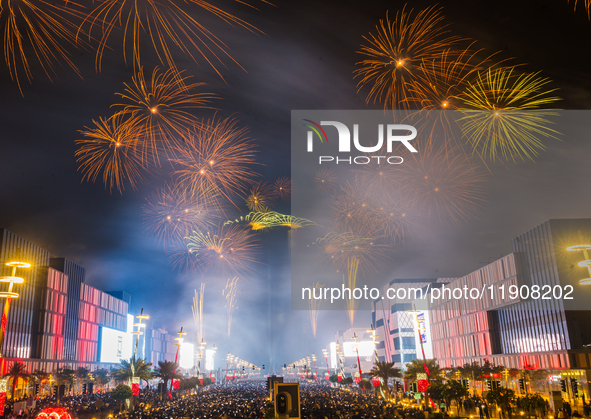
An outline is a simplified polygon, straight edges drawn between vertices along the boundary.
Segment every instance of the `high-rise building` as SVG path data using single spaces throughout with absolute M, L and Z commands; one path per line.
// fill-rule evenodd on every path
M 420 344 L 417 346 L 417 322 L 412 301 L 407 295 L 411 292 L 397 293 L 405 298 L 396 298 L 394 292 L 398 289 L 411 290 L 426 292 L 427 287 L 432 288 L 449 282 L 454 279 L 446 278 L 418 278 L 416 279 L 395 279 L 390 281 L 381 292 L 382 297 L 388 295 L 388 289 L 392 298 L 377 299 L 373 301 L 372 324 L 376 331 L 376 349 L 379 361 L 394 362 L 396 368 L 403 368 L 406 364 L 417 358 L 417 350 L 420 350 Z
M 85 283 L 85 269 L 66 258 L 50 258 L 50 252 L 4 229 L 0 229 L 0 275 L 7 276 L 12 275 L 11 268 L 5 264 L 12 261 L 29 262 L 31 268 L 18 268 L 17 275 L 24 278 L 23 284 L 15 284 L 13 290 L 20 296 L 13 299 L 7 319 L 6 336 L 1 349 L 1 355 L 5 358 L 4 369 L 8 369 L 14 361 L 24 362 L 29 370 L 52 371 L 60 367 L 77 368 L 81 366 L 95 370 L 102 363 L 119 364 L 120 359 L 130 359 L 131 335 L 128 330 L 128 302 L 102 291 Z M 0 300 L 0 309 L 5 304 L 5 300 Z

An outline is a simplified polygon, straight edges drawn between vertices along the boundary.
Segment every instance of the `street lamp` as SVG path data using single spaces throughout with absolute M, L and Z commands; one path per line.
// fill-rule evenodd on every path
M 328 358 L 328 350 L 326 349 L 324 349 L 322 350 L 326 360 L 327 370 L 327 375 L 326 379 L 328 380 L 330 377 L 330 372 Z
M 370 329 L 369 329 L 366 331 L 371 333 L 372 340 L 373 342 L 374 352 L 376 363 L 380 360 L 379 359 L 377 351 L 376 338 L 378 338 L 380 336 L 376 334 L 376 330 L 373 326 L 373 324 L 372 324 Z
M 135 343 L 133 356 L 130 363 L 132 375 L 131 380 L 132 394 L 132 398 L 133 406 L 135 409 L 135 396 L 139 396 L 140 377 L 135 377 L 135 367 L 139 337 L 143 332 L 141 331 L 142 327 L 146 328 L 146 324 L 141 321 L 149 319 L 149 316 L 143 314 L 143 308 L 142 308 L 139 315 L 136 315 L 136 318 L 138 318 L 138 322 L 133 324 L 133 327 L 137 327 L 137 331 L 132 332 L 132 334 L 136 334 L 136 339 Z
M 31 264 L 25 262 L 14 261 L 6 263 L 6 266 L 12 267 L 12 272 L 10 276 L 0 276 L 0 282 L 9 282 L 8 291 L 0 291 L 0 298 L 6 298 L 3 312 L 1 320 L 0 333 L 0 351 L 1 351 L 4 339 L 6 334 L 7 320 L 12 298 L 18 298 L 20 294 L 13 292 L 13 285 L 16 283 L 21 284 L 24 282 L 24 278 L 15 276 L 17 268 L 30 268 Z M 8 379 L 0 379 L 0 415 L 4 413 L 6 394 L 6 388 L 8 383 Z M 4 357 L 0 354 L 1 359 L 0 364 L 0 374 L 4 374 Z

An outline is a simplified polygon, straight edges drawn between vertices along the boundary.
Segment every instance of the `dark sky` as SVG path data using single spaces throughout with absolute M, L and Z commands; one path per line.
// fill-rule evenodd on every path
M 168 179 L 166 173 L 156 173 L 136 190 L 127 188 L 123 194 L 107 191 L 102 183 L 81 182 L 74 155 L 78 132 L 100 116 L 109 116 L 116 95 L 133 76 L 133 67 L 124 63 L 119 44 L 106 52 L 101 73 L 94 71 L 94 50 L 73 50 L 73 60 L 80 68 L 82 79 L 66 66 L 56 66 L 52 82 L 36 67 L 31 84 L 24 80 L 22 96 L 5 67 L 1 65 L 0 162 L 0 225 L 60 256 L 69 258 L 87 268 L 87 282 L 104 290 L 124 290 L 132 294 L 132 314 L 143 307 L 152 317 L 152 323 L 173 332 L 182 326 L 192 331 L 191 298 L 202 279 L 199 274 L 180 273 L 172 269 L 152 236 L 144 231 L 141 207 L 150 193 Z M 226 59 L 227 68 L 221 68 L 226 84 L 202 60 L 199 65 L 180 55 L 177 64 L 223 99 L 217 102 L 221 116 L 234 115 L 256 140 L 260 151 L 261 173 L 267 181 L 290 174 L 290 111 L 296 109 L 380 109 L 380 105 L 366 105 L 364 93 L 358 93 L 352 74 L 359 56 L 356 52 L 363 39 L 389 11 L 391 17 L 404 6 L 403 2 L 312 1 L 257 3 L 258 11 L 228 1 L 211 1 L 250 22 L 265 34 L 253 33 L 239 27 L 231 27 L 203 13 L 204 20 L 246 71 Z M 585 12 L 562 0 L 543 2 L 530 0 L 487 3 L 455 0 L 440 2 L 452 33 L 479 41 L 478 45 L 490 52 L 501 51 L 500 56 L 524 64 L 523 70 L 544 72 L 564 99 L 560 106 L 565 109 L 589 109 L 591 105 L 590 51 L 587 47 L 591 26 Z M 289 311 L 289 262 L 286 232 L 277 232 L 264 237 L 258 274 L 242 284 L 230 339 L 224 336 L 226 321 L 221 281 L 209 280 L 206 286 L 206 340 L 256 364 L 287 363 L 325 347 L 337 330 L 347 327 L 346 318 L 321 313 L 318 338 L 311 337 L 308 313 Z M 588 199 L 569 201 L 576 193 L 561 186 L 560 174 L 575 176 L 583 189 L 586 185 L 584 160 L 589 150 L 579 137 L 571 149 L 552 143 L 537 163 L 494 167 L 499 182 L 493 187 L 485 216 L 461 231 L 447 231 L 437 238 L 439 244 L 466 242 L 476 246 L 484 231 L 494 231 L 479 254 L 495 257 L 510 252 L 510 238 L 551 218 L 588 216 Z M 443 275 L 462 275 L 480 266 L 476 256 L 455 261 L 453 269 L 443 269 Z M 421 277 L 439 274 L 435 267 L 418 272 L 412 268 L 401 270 L 400 275 Z M 149 70 L 158 63 L 147 52 L 144 63 Z M 369 325 L 369 315 L 359 315 L 360 327 Z M 412 7 L 420 8 L 434 4 L 418 0 Z M 501 185 L 515 184 L 508 194 Z M 548 198 L 554 204 L 546 208 Z

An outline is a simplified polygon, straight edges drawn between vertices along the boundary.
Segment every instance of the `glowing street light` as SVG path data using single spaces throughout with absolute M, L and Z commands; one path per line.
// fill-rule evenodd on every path
M 13 286 L 15 283 L 22 284 L 25 280 L 21 277 L 17 277 L 16 272 L 17 268 L 30 268 L 31 264 L 25 262 L 14 261 L 10 262 L 6 262 L 6 266 L 12 267 L 12 272 L 10 276 L 0 276 L 0 282 L 9 282 L 8 291 L 0 291 L 0 298 L 6 298 L 6 299 L 0 325 L 0 352 L 6 334 L 7 320 L 12 298 L 18 298 L 20 294 L 13 292 Z M 7 379 L 0 379 L 0 415 L 4 413 L 5 400 L 6 396 L 6 388 L 8 381 Z M 4 374 L 4 357 L 0 354 L 1 359 L 0 364 L 0 374 Z
M 135 360 L 137 355 L 137 351 L 139 340 L 139 336 L 144 333 L 140 330 L 146 327 L 146 324 L 141 321 L 149 319 L 149 316 L 143 314 L 143 308 L 142 308 L 139 315 L 134 316 L 138 318 L 138 322 L 133 324 L 133 328 L 137 327 L 137 331 L 134 331 L 131 333 L 136 335 L 136 339 L 135 343 L 134 352 L 132 360 Z M 132 366 L 133 368 L 133 364 L 132 362 Z
M 587 267 L 589 274 L 590 278 L 581 279 L 579 282 L 580 285 L 591 285 L 591 261 L 589 255 L 589 249 L 591 249 L 591 245 L 581 244 L 583 245 L 579 245 L 571 246 L 566 249 L 568 251 L 583 251 L 584 256 L 584 260 L 579 262 L 577 266 L 583 267 Z
M 327 377 L 325 378 L 329 379 L 330 377 L 330 372 L 328 359 L 328 355 L 329 353 L 327 349 L 323 349 L 322 351 L 324 356 L 325 356 L 327 368 Z

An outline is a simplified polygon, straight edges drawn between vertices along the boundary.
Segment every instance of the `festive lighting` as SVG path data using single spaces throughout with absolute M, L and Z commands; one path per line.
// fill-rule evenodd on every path
M 583 253 L 585 260 L 578 262 L 578 267 L 587 267 L 590 278 L 581 279 L 579 282 L 580 285 L 591 285 L 591 261 L 589 255 L 589 250 L 591 249 L 591 245 L 582 244 L 580 245 L 570 246 L 565 249 L 568 251 L 583 251 Z

